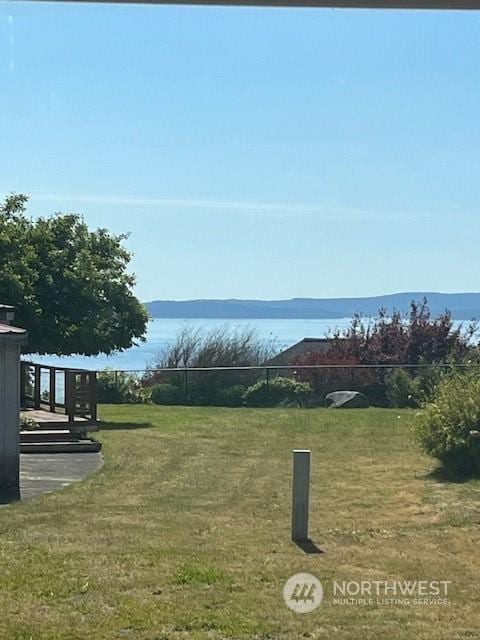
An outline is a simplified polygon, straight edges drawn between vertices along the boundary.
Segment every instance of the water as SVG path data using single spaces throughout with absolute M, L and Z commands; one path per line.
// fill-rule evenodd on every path
M 146 342 L 120 353 L 110 356 L 99 355 L 94 357 L 80 356 L 59 357 L 55 356 L 32 356 L 32 361 L 52 365 L 99 370 L 108 367 L 119 370 L 129 370 L 144 369 L 149 365 L 155 364 L 159 355 L 166 346 L 173 343 L 179 331 L 186 326 L 208 330 L 213 328 L 226 326 L 232 329 L 254 328 L 260 338 L 274 342 L 280 351 L 306 337 L 324 337 L 328 332 L 338 328 L 346 328 L 350 322 L 351 318 L 333 319 L 239 319 L 232 320 L 216 319 L 197 319 L 187 320 L 162 318 L 153 320 L 149 322 L 146 338 Z
M 81 356 L 58 357 L 54 356 L 32 356 L 33 361 L 46 364 L 98 370 L 108 367 L 118 370 L 141 370 L 158 362 L 158 357 L 166 347 L 174 342 L 179 331 L 186 326 L 194 328 L 202 328 L 207 331 L 213 328 L 226 326 L 232 329 L 252 328 L 256 330 L 259 337 L 269 341 L 273 341 L 280 351 L 306 337 L 325 337 L 331 330 L 348 328 L 352 318 L 330 319 L 236 319 L 232 320 L 216 319 L 152 319 L 148 326 L 146 342 L 120 353 L 110 356 L 101 355 L 93 357 Z M 459 326 L 461 322 L 455 321 L 453 326 Z

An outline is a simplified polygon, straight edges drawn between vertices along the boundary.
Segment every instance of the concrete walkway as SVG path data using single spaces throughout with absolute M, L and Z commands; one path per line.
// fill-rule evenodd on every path
M 101 453 L 70 453 L 66 454 L 20 454 L 20 473 L 21 499 L 25 500 L 41 494 L 59 490 L 73 483 L 84 479 L 98 470 L 103 464 L 103 459 Z

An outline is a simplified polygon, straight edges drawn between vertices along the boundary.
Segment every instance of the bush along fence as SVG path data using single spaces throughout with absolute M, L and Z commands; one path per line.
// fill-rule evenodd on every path
M 419 407 L 429 400 L 444 377 L 454 371 L 474 370 L 480 375 L 480 364 L 419 364 L 415 365 L 311 365 L 287 366 L 164 368 L 129 371 L 104 370 L 98 374 L 98 401 L 105 403 L 152 403 L 162 405 L 181 405 L 239 407 L 245 406 L 258 407 L 290 406 L 305 407 L 324 406 L 326 394 L 336 391 L 358 391 L 365 395 L 370 405 L 384 407 Z

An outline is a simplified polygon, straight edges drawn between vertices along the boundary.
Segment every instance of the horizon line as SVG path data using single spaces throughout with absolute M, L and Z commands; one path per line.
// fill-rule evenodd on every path
M 285 302 L 299 300 L 334 301 L 347 300 L 372 299 L 405 295 L 421 295 L 426 297 L 428 295 L 444 295 L 448 296 L 463 295 L 480 295 L 480 292 L 472 291 L 446 292 L 438 291 L 402 291 L 390 293 L 371 295 L 347 296 L 329 297 L 297 296 L 286 298 L 237 298 L 233 297 L 229 298 L 186 298 L 182 299 L 160 298 L 142 301 L 142 304 L 150 304 L 156 302 L 170 302 L 174 303 L 189 302 Z

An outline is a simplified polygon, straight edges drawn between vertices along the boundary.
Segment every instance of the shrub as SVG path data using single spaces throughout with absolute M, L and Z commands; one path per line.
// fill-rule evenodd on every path
M 230 407 L 240 407 L 244 405 L 243 397 L 246 390 L 245 386 L 240 384 L 236 384 L 231 386 L 224 389 L 221 389 L 217 392 L 216 403 L 219 406 Z
M 436 388 L 432 402 L 426 405 L 425 410 L 418 418 L 416 426 L 416 437 L 426 452 L 440 460 L 447 468 L 467 474 L 480 472 L 480 441 L 470 435 L 470 431 L 478 429 L 480 421 L 480 377 L 477 370 L 465 373 L 453 373 L 442 378 Z
M 387 407 L 391 404 L 387 396 L 387 388 L 382 374 L 376 373 L 377 377 L 380 379 L 359 388 L 359 391 L 367 397 L 370 405 L 378 407 Z
M 384 309 L 379 309 L 377 318 L 369 319 L 367 323 L 357 314 L 353 316 L 350 327 L 345 330 L 335 332 L 331 337 L 330 357 L 356 358 L 363 364 L 402 364 L 417 365 L 421 363 L 438 363 L 452 360 L 461 361 L 471 353 L 473 347 L 472 340 L 478 330 L 475 322 L 465 327 L 460 326 L 455 328 L 449 311 L 436 317 L 432 316 L 427 304 L 427 299 L 417 303 L 413 300 L 410 305 L 410 313 L 406 316 L 395 310 L 391 313 Z
M 309 384 L 305 382 L 299 382 L 289 378 L 277 377 L 267 383 L 266 381 L 259 382 L 247 388 L 244 394 L 244 400 L 246 405 L 250 407 L 272 407 L 281 405 L 286 406 L 303 406 L 311 395 L 312 390 Z
M 227 406 L 237 406 L 241 404 L 238 392 L 226 390 L 240 385 L 245 388 L 259 379 L 257 372 L 240 368 L 260 365 L 275 354 L 273 342 L 261 340 L 252 328 L 232 330 L 227 326 L 214 328 L 208 331 L 193 328 L 187 325 L 179 332 L 174 343 L 168 346 L 155 367 L 147 371 L 142 381 L 144 388 L 160 383 L 174 384 L 183 390 L 181 401 L 193 405 L 209 406 L 223 404 Z M 230 371 L 201 370 L 194 371 L 194 369 L 209 368 L 214 367 L 241 367 Z M 160 370 L 165 368 L 189 368 L 187 377 L 181 372 L 171 372 Z
M 151 388 L 147 387 L 143 387 L 141 384 L 139 392 L 139 402 L 145 404 L 149 404 L 152 402 L 151 395 Z
M 433 398 L 437 386 L 444 375 L 445 371 L 443 368 L 432 366 L 422 366 L 417 369 L 408 371 L 408 372 L 403 369 L 396 369 L 386 377 L 385 382 L 388 402 L 389 406 L 400 407 L 417 407 L 421 406 Z
M 97 381 L 97 395 L 99 403 L 119 404 L 138 403 L 142 401 L 141 394 L 141 387 L 139 379 L 134 375 L 123 372 L 117 372 L 107 369 L 99 373 Z
M 415 381 L 409 373 L 403 369 L 394 369 L 392 373 L 388 375 L 386 379 L 387 393 L 387 397 L 390 405 L 396 407 L 402 408 L 407 407 L 418 407 L 419 404 L 416 393 L 417 389 Z
M 447 372 L 447 369 L 442 367 L 428 366 L 422 366 L 418 371 L 415 378 L 415 393 L 419 403 L 423 404 L 431 400 L 435 394 L 436 388 L 444 376 Z
M 163 368 L 230 367 L 241 367 L 257 365 L 261 365 L 277 353 L 273 341 L 266 341 L 260 338 L 254 329 L 248 328 L 232 330 L 227 325 L 214 328 L 206 331 L 186 325 L 177 335 L 175 341 L 166 348 L 160 356 L 157 366 Z M 155 382 L 155 375 L 162 375 L 161 371 L 156 373 L 155 368 L 147 372 L 145 379 Z
M 21 431 L 30 431 L 35 430 L 40 428 L 39 424 L 31 417 L 27 414 L 21 414 L 19 423 Z
M 362 391 L 366 386 L 375 382 L 375 372 L 370 369 L 358 368 L 360 361 L 354 357 L 337 355 L 331 351 L 323 353 L 312 353 L 295 358 L 293 364 L 297 366 L 304 365 L 323 365 L 318 369 L 299 369 L 295 371 L 295 378 L 300 381 L 309 383 L 314 393 L 323 398 L 329 393 L 342 390 L 357 391 Z
M 150 389 L 150 398 L 153 403 L 159 405 L 174 405 L 180 403 L 182 394 L 180 389 L 176 386 L 168 383 L 160 383 L 152 386 Z

